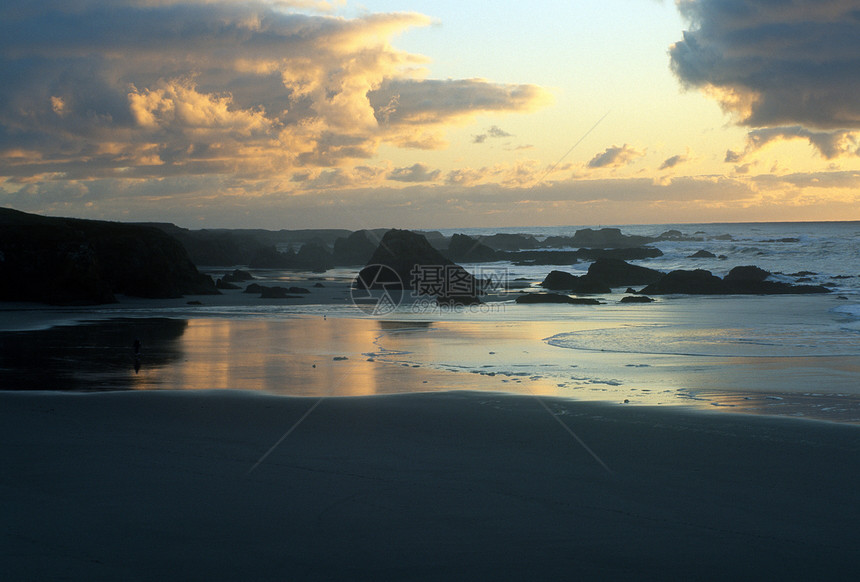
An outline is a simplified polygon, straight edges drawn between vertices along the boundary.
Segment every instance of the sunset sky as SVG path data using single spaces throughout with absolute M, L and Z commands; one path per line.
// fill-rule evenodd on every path
M 7 0 L 0 7 L 0 206 L 44 214 L 130 221 L 168 221 L 187 227 L 336 228 L 406 227 L 421 228 L 795 220 L 860 220 L 860 2 L 853 0 L 602 0 L 480 3 L 463 1 Z

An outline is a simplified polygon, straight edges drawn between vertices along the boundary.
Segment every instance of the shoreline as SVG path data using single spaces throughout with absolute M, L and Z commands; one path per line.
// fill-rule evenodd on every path
M 5 441 L 2 486 L 6 495 L 2 551 L 8 573 L 19 578 L 151 579 L 160 576 L 206 579 L 430 579 L 522 578 L 561 575 L 664 579 L 696 576 L 837 576 L 853 572 L 860 471 L 860 433 L 855 427 L 790 419 L 707 414 L 541 398 L 547 409 L 529 396 L 467 392 L 322 399 L 228 392 L 157 391 L 81 394 L 0 393 L 0 433 Z M 571 435 L 581 438 L 612 472 L 597 463 Z M 267 450 L 272 452 L 251 471 Z
M 298 396 L 344 396 L 407 392 L 435 392 L 456 389 L 563 397 L 578 401 L 604 401 L 633 406 L 652 404 L 776 416 L 802 416 L 850 424 L 860 424 L 860 400 L 851 381 L 860 371 L 858 357 L 802 357 L 789 350 L 789 357 L 690 355 L 660 353 L 641 341 L 673 324 L 684 334 L 719 328 L 731 308 L 737 321 L 769 321 L 777 310 L 803 314 L 820 299 L 781 297 L 774 302 L 761 298 L 678 299 L 638 308 L 610 305 L 570 310 L 547 306 L 525 307 L 512 305 L 501 317 L 455 316 L 428 321 L 411 313 L 382 318 L 348 317 L 339 312 L 326 319 L 328 305 L 297 306 L 296 311 L 261 311 L 238 294 L 225 298 L 239 310 L 215 308 L 206 312 L 186 305 L 187 299 L 167 301 L 136 300 L 103 310 L 36 309 L 18 305 L 18 326 L 31 331 L 10 332 L 0 327 L 0 366 L 5 387 L 17 382 L 25 389 L 37 389 L 55 385 L 82 390 L 145 389 L 240 389 Z M 767 337 L 771 345 L 783 341 L 787 350 L 798 340 L 793 326 L 805 324 L 805 315 L 792 315 L 775 330 L 785 335 Z M 143 341 L 142 369 L 135 373 L 131 344 L 136 337 Z M 547 343 L 550 336 L 594 349 L 568 349 Z M 617 338 L 628 351 L 608 351 L 596 349 Z M 723 345 L 724 337 L 704 335 L 704 348 Z M 15 318 L 2 318 L 8 329 Z

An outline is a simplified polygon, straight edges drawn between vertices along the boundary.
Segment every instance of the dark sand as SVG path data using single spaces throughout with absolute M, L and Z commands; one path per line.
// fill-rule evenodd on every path
M 610 405 L 543 399 L 554 415 L 532 397 L 467 392 L 325 399 L 279 397 L 248 393 L 163 391 L 78 394 L 0 392 L 0 433 L 3 445 L 0 478 L 0 568 L 3 580 L 298 580 L 607 579 L 852 579 L 856 574 L 860 535 L 860 428 L 810 421 Z M 318 401 L 319 405 L 250 473 L 256 462 Z M 611 471 L 592 457 L 567 429 L 583 440 Z

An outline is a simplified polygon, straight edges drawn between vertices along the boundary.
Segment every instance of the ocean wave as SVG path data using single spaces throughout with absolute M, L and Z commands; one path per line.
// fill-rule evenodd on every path
M 809 328 L 797 329 L 791 326 L 772 325 L 761 328 L 698 328 L 689 326 L 661 325 L 632 327 L 612 328 L 562 333 L 543 339 L 548 344 L 558 348 L 596 352 L 728 358 L 852 357 L 860 355 L 860 335 L 847 328 L 834 326 L 827 329 Z

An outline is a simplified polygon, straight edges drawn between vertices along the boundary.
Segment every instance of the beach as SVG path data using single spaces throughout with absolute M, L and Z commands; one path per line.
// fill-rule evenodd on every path
M 469 392 L 322 399 L 282 397 L 237 391 L 72 393 L 0 392 L 0 428 L 3 444 L 2 561 L 6 579 L 379 580 L 598 578 L 606 579 L 777 578 L 835 579 L 849 577 L 856 569 L 860 435 L 854 426 L 811 421 L 577 402 L 572 400 Z
M 138 580 L 297 580 L 652 579 L 843 579 L 854 574 L 858 545 L 860 454 L 860 345 L 857 279 L 822 263 L 816 282 L 832 282 L 834 292 L 821 295 L 666 295 L 646 304 L 622 304 L 623 288 L 597 295 L 599 305 L 518 305 L 520 292 L 540 292 L 547 266 L 506 264 L 469 268 L 506 282 L 482 304 L 446 309 L 433 302 L 400 303 L 393 311 L 369 315 L 354 302 L 353 269 L 317 273 L 270 269 L 252 273 L 261 284 L 303 287 L 309 292 L 272 300 L 237 289 L 218 295 L 155 300 L 118 296 L 119 303 L 94 306 L 47 306 L 31 303 L 0 303 L 0 492 L 0 564 L 8 580 Z M 748 244 L 757 260 L 782 261 L 781 273 L 792 272 L 833 251 L 830 239 L 798 258 L 764 232 Z M 687 257 L 690 246 L 675 249 L 652 265 L 662 268 L 712 266 Z M 748 243 L 725 249 L 742 262 Z

